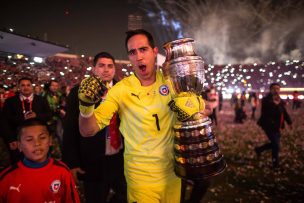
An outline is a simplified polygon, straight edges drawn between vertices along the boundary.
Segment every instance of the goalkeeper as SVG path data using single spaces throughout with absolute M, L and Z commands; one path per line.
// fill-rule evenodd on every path
M 191 94 L 182 95 L 181 99 L 176 99 L 172 100 L 172 97 L 161 72 L 157 71 L 155 64 L 158 50 L 154 45 L 153 39 L 150 33 L 144 30 L 136 30 L 128 31 L 125 43 L 129 59 L 131 62 L 135 73 L 119 82 L 109 90 L 104 102 L 100 104 L 98 108 L 94 110 L 94 106 L 103 90 L 100 79 L 94 76 L 86 79 L 82 81 L 79 91 L 80 106 L 80 114 L 79 121 L 81 134 L 85 137 L 92 136 L 101 129 L 108 125 L 113 114 L 117 112 L 121 120 L 120 126 L 120 130 L 124 138 L 125 145 L 124 158 L 124 167 L 128 193 L 128 202 L 147 203 L 180 203 L 181 182 L 174 172 L 174 165 L 173 142 L 174 134 L 173 127 L 175 116 L 173 111 L 177 111 L 179 119 L 183 120 L 187 119 L 200 110 L 203 103 L 201 99 Z

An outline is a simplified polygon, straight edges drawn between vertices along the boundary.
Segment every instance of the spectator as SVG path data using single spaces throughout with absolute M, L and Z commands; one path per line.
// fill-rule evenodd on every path
M 52 114 L 52 119 L 50 124 L 51 132 L 59 141 L 60 145 L 62 145 L 62 132 L 63 134 L 62 120 L 66 113 L 64 107 L 60 104 L 62 104 L 63 97 L 61 92 L 60 91 L 60 86 L 57 80 L 51 80 L 46 86 L 46 90 L 43 95 L 46 99 L 47 100 L 51 110 Z
M 246 99 L 246 92 L 244 91 L 242 91 L 240 99 L 240 104 L 243 109 L 244 110 Z
M 0 110 L 1 112 L 4 105 L 5 100 L 6 100 L 8 95 L 6 93 L 4 86 L 0 84 Z
M 19 150 L 23 152 L 24 156 L 24 159 L 19 161 L 14 165 L 7 168 L 0 174 L 0 203 L 33 202 L 59 202 L 80 203 L 80 201 L 76 187 L 71 174 L 66 166 L 62 162 L 54 160 L 53 158 L 48 157 L 48 152 L 52 142 L 49 132 L 45 123 L 35 118 L 27 119 L 21 124 L 17 133 L 18 146 Z
M 209 105 L 212 110 L 212 114 L 210 115 L 209 116 L 211 120 L 215 123 L 216 126 L 217 124 L 217 118 L 216 109 L 219 103 L 219 97 L 214 86 L 212 86 L 206 91 L 207 93 L 207 100 Z
M 246 120 L 247 116 L 242 105 L 242 100 L 237 98 L 236 98 L 234 110 L 235 110 L 235 117 L 234 122 L 237 123 L 243 123 L 244 121 L 245 118 Z
M 223 94 L 222 90 L 220 90 L 218 95 L 219 101 L 219 106 L 218 109 L 220 113 L 222 111 L 223 99 Z
M 292 129 L 292 122 L 290 117 L 286 110 L 284 101 L 281 100 L 279 94 L 281 85 L 277 83 L 272 83 L 270 86 L 270 92 L 262 99 L 261 116 L 257 122 L 260 127 L 264 130 L 270 142 L 263 145 L 254 149 L 258 157 L 260 157 L 261 153 L 267 150 L 272 150 L 272 164 L 273 168 L 279 168 L 279 154 L 280 144 L 281 130 L 284 129 L 285 120 Z
M 249 98 L 250 103 L 252 112 L 251 113 L 251 119 L 254 120 L 255 120 L 255 113 L 256 109 L 259 104 L 259 100 L 257 96 L 256 92 L 252 92 Z
M 117 118 L 112 118 L 112 124 L 96 133 L 95 137 L 84 138 L 80 135 L 78 122 L 79 110 L 79 102 L 78 95 L 79 85 L 76 85 L 71 91 L 67 99 L 67 113 L 64 124 L 63 149 L 63 160 L 71 169 L 71 171 L 77 183 L 79 178 L 84 181 L 85 198 L 87 203 L 105 203 L 111 188 L 115 192 L 111 199 L 111 202 L 121 203 L 126 202 L 126 185 L 123 173 L 123 151 L 121 141 L 118 146 L 117 143 L 111 145 L 111 136 L 110 132 L 114 132 L 120 137 L 118 126 L 114 126 Z M 115 68 L 114 59 L 108 52 L 101 52 L 94 57 L 94 65 L 92 70 L 93 74 L 100 76 L 103 81 L 109 84 L 110 88 L 117 82 L 113 80 L 115 73 Z M 97 107 L 99 103 L 94 106 Z
M 294 91 L 293 94 L 293 100 L 292 109 L 295 110 L 299 108 L 300 108 L 301 102 L 299 99 L 299 92 L 298 91 Z
M 34 94 L 36 95 L 40 95 L 40 97 L 43 93 L 43 90 L 41 86 L 40 85 L 36 85 L 34 88 Z

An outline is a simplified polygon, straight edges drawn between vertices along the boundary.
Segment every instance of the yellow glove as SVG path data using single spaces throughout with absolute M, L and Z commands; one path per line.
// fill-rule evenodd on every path
M 195 114 L 199 112 L 204 110 L 205 106 L 205 104 L 201 96 L 195 95 L 194 93 L 188 92 L 181 92 L 177 97 L 170 101 L 168 105 L 170 106 L 171 110 L 177 113 L 177 116 L 178 120 L 183 121 L 185 121 L 192 117 Z
M 83 79 L 81 83 L 78 91 L 79 105 L 80 112 L 83 117 L 88 117 L 92 115 L 94 110 L 95 103 L 99 101 L 101 97 L 107 89 L 100 78 L 101 77 L 95 76 L 90 76 L 90 77 Z

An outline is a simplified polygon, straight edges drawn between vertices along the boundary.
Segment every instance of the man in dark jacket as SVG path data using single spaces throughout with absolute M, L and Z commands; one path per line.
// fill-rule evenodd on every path
M 280 84 L 276 83 L 270 84 L 270 92 L 262 99 L 261 116 L 258 121 L 258 125 L 264 130 L 270 142 L 263 145 L 254 149 L 258 157 L 260 156 L 263 151 L 268 150 L 272 150 L 272 160 L 273 168 L 279 168 L 279 155 L 281 131 L 284 127 L 284 122 L 286 121 L 288 125 L 292 128 L 292 122 L 290 117 L 286 110 L 285 106 L 285 102 L 281 100 L 279 94 L 280 88 Z
M 9 149 L 10 154 L 10 158 L 11 164 L 16 163 L 22 156 L 22 155 L 17 148 L 17 129 L 20 124 L 25 120 L 31 118 L 37 118 L 43 121 L 47 122 L 51 120 L 51 112 L 48 104 L 46 100 L 40 96 L 33 94 L 33 89 L 32 82 L 31 78 L 24 77 L 18 80 L 19 94 L 9 98 L 5 101 L 2 114 L 3 118 L 3 133 L 7 144 Z
M 110 202 L 126 202 L 126 185 L 123 173 L 123 157 L 122 142 L 117 142 L 112 146 L 112 137 L 113 127 L 115 132 L 119 133 L 118 129 L 119 123 L 115 127 L 116 118 L 111 121 L 110 126 L 100 131 L 94 136 L 89 138 L 85 138 L 80 135 L 78 122 L 79 112 L 79 104 L 78 93 L 79 85 L 76 85 L 71 91 L 67 99 L 67 111 L 64 123 L 63 146 L 63 160 L 71 169 L 71 171 L 77 182 L 80 177 L 84 182 L 85 198 L 87 203 L 102 203 L 107 202 L 107 198 L 109 194 L 110 189 L 113 189 L 115 193 Z M 101 52 L 95 56 L 93 63 L 94 66 L 92 70 L 93 74 L 103 78 L 101 79 L 107 83 L 105 85 L 109 88 L 115 83 L 114 79 L 115 71 L 114 59 L 109 53 Z M 95 108 L 99 105 L 100 104 L 96 104 Z

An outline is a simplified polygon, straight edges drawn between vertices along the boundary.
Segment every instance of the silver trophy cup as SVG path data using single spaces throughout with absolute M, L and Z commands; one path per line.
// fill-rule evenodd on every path
M 226 164 L 218 146 L 217 141 L 213 132 L 211 120 L 206 116 L 198 112 L 195 116 L 185 121 L 177 121 L 174 126 L 175 136 L 174 140 L 175 162 L 175 171 L 176 175 L 182 178 L 192 180 L 201 180 L 206 179 L 221 173 L 226 168 Z M 201 57 L 196 55 L 194 51 L 194 40 L 190 38 L 185 38 L 165 43 L 163 46 L 166 52 L 166 59 L 163 65 L 163 71 L 165 79 L 170 89 L 173 93 L 174 97 L 183 92 L 191 92 L 200 95 L 203 90 L 205 78 L 204 75 L 204 63 Z

